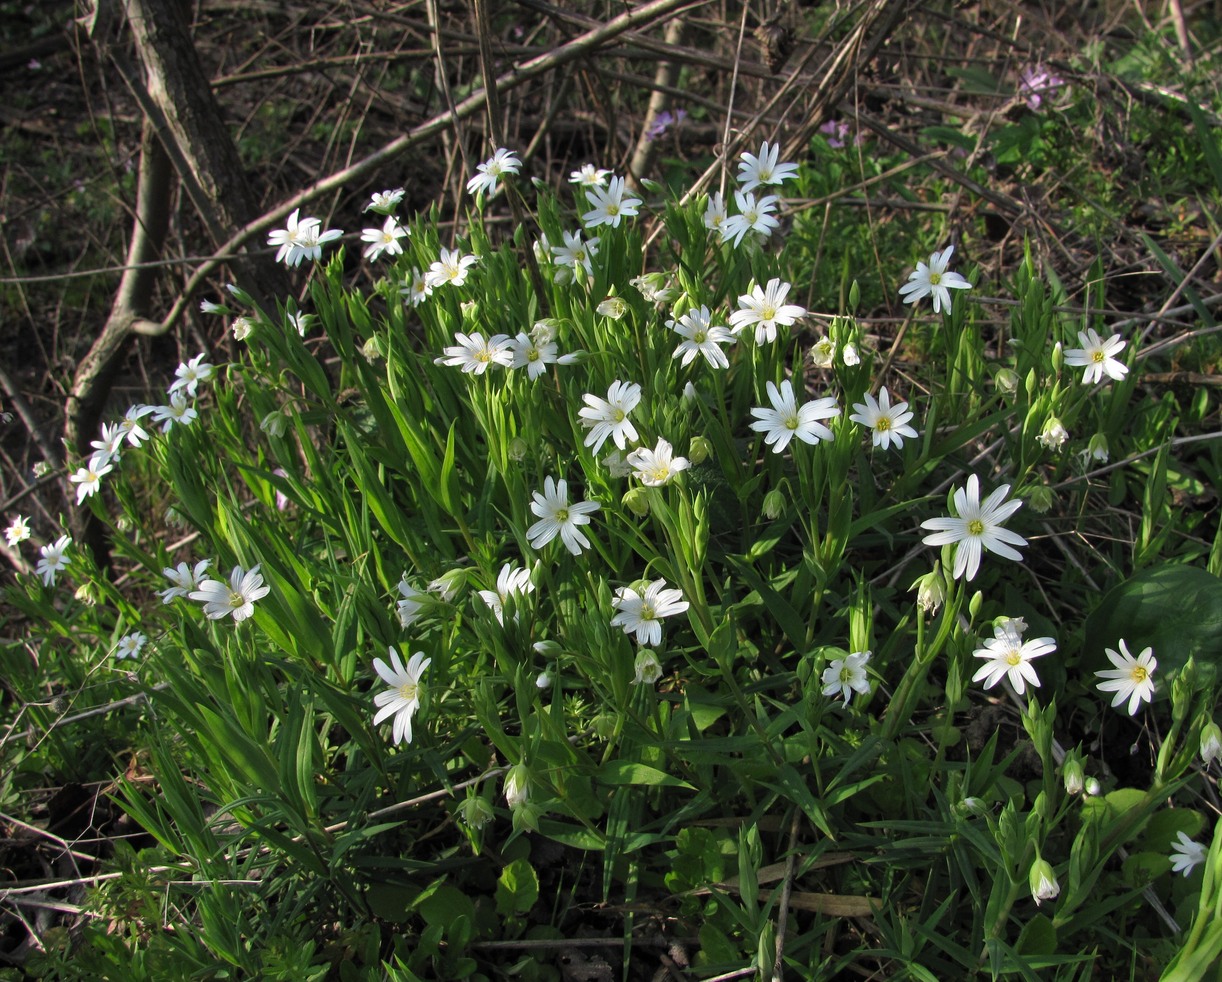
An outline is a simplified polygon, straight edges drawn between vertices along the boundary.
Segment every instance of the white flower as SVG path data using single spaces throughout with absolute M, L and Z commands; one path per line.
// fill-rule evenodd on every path
M 721 192 L 713 192 L 709 197 L 709 201 L 703 216 L 703 222 L 706 228 L 720 235 L 723 224 L 727 217 L 727 209 Z
M 632 473 L 632 468 L 627 462 L 623 453 L 619 450 L 615 450 L 602 459 L 602 463 L 607 469 L 611 478 L 621 478 L 626 477 Z
M 69 561 L 65 554 L 67 549 L 72 544 L 72 539 L 66 535 L 62 535 L 54 543 L 41 547 L 39 560 L 36 567 L 36 572 L 42 577 L 44 585 L 50 586 L 55 584 L 57 573 L 65 568 Z
M 456 286 L 462 286 L 467 278 L 469 269 L 477 263 L 477 257 L 473 255 L 463 255 L 457 250 L 450 250 L 443 247 L 440 252 L 440 258 L 432 263 L 426 274 L 426 281 L 430 287 L 435 288 L 448 284 Z
M 974 651 L 974 657 L 986 660 L 986 664 L 979 667 L 972 678 L 973 682 L 983 681 L 985 690 L 991 688 L 1006 676 L 1017 694 L 1022 695 L 1028 682 L 1034 687 L 1040 686 L 1040 680 L 1030 661 L 1057 650 L 1054 638 L 1046 637 L 1022 641 L 1022 630 L 1026 627 L 1020 619 L 1005 619 L 994 628 L 995 638 L 984 641 L 984 647 Z
M 200 382 L 208 382 L 214 375 L 214 365 L 203 361 L 205 354 L 201 352 L 186 363 L 180 363 L 176 371 L 176 379 L 167 390 L 170 394 L 183 389 L 193 397 L 197 395 L 197 387 Z
M 773 215 L 779 199 L 774 195 L 767 195 L 757 200 L 753 194 L 735 190 L 735 200 L 740 213 L 724 219 L 720 226 L 720 234 L 722 242 L 731 241 L 737 247 L 749 231 L 754 231 L 768 238 L 774 229 L 779 226 L 779 221 Z
M 699 353 L 713 368 L 728 369 L 729 359 L 718 345 L 735 343 L 736 339 L 725 326 L 711 325 L 712 315 L 707 307 L 703 305 L 686 312 L 677 319 L 667 320 L 666 326 L 676 332 L 684 339 L 674 351 L 672 358 L 681 358 L 681 365 L 689 365 Z
M 4 534 L 7 542 L 10 547 L 15 547 L 21 542 L 29 538 L 31 534 L 31 530 L 27 519 L 21 515 L 17 515 L 5 529 Z
M 558 355 L 558 345 L 552 340 L 540 340 L 545 333 L 532 331 L 530 335 L 522 333 L 508 343 L 512 356 L 511 367 L 515 369 L 526 367 L 529 379 L 534 380 L 546 370 L 546 366 L 552 364 L 571 364 L 578 360 L 578 353 L 567 354 L 562 356 Z
M 887 449 L 892 446 L 900 450 L 904 438 L 916 438 L 919 434 L 909 424 L 915 414 L 908 409 L 908 402 L 901 401 L 892 406 L 887 388 L 883 386 L 880 390 L 877 402 L 869 393 L 864 394 L 865 403 L 853 404 L 854 413 L 849 415 L 849 419 L 872 429 L 872 446 Z
M 870 651 L 851 653 L 845 658 L 832 660 L 822 674 L 823 689 L 822 694 L 828 697 L 842 696 L 847 706 L 854 691 L 864 695 L 870 693 L 870 687 L 865 666 L 872 655 Z
M 731 332 L 738 335 L 744 328 L 755 325 L 755 343 L 773 342 L 776 338 L 778 326 L 791 326 L 798 318 L 806 314 L 805 308 L 784 302 L 792 285 L 774 277 L 762 290 L 757 284 L 750 294 L 741 295 L 738 300 L 739 309 L 730 315 Z
M 444 356 L 435 360 L 435 364 L 457 367 L 464 373 L 483 374 L 491 364 L 509 368 L 513 363 L 514 357 L 508 336 L 501 334 L 495 335 L 486 340 L 481 333 L 475 332 L 469 336 L 457 331 L 455 338 L 459 343 L 455 346 L 450 346 L 443 349 Z
M 1020 499 L 1004 502 L 1011 485 L 1002 485 L 981 502 L 978 476 L 969 475 L 965 488 L 954 489 L 953 497 L 956 515 L 927 519 L 920 527 L 935 531 L 922 539 L 925 544 L 935 546 L 956 544 L 952 577 L 973 579 L 979 568 L 983 548 L 1013 561 L 1022 561 L 1022 556 L 1012 546 L 1026 546 L 1026 539 L 1003 527 L 1003 523 L 1023 505 Z
M 404 282 L 399 294 L 406 297 L 413 307 L 422 303 L 433 293 L 433 287 L 429 281 L 428 275 L 417 268 L 413 268 L 410 279 Z
M 765 434 L 765 444 L 773 447 L 774 452 L 781 453 L 794 437 L 813 445 L 822 440 L 834 441 L 833 432 L 818 421 L 839 416 L 840 411 L 832 397 L 820 398 L 799 406 L 796 401 L 791 381 L 787 379 L 778 387 L 769 380 L 766 384 L 767 395 L 772 404 L 771 408 L 753 408 L 749 411 L 757 420 L 751 424 L 751 429 Z
M 1029 884 L 1033 898 L 1038 905 L 1045 901 L 1056 899 L 1060 891 L 1060 887 L 1052 867 L 1043 858 L 1038 858 L 1033 864 L 1029 874 Z
M 118 424 L 118 429 L 124 439 L 132 446 L 138 448 L 143 440 L 149 439 L 149 435 L 139 424 L 140 419 L 154 411 L 154 407 L 150 405 L 136 404 L 128 408 L 124 417 Z
M 254 324 L 248 317 L 242 316 L 238 316 L 232 321 L 231 326 L 232 335 L 236 341 L 244 341 L 250 336 L 254 328 Z
M 796 178 L 798 174 L 798 166 L 793 163 L 778 163 L 779 144 L 770 144 L 765 139 L 757 156 L 746 151 L 741 155 L 737 178 L 744 192 L 748 192 L 761 185 L 778 185 L 786 180 Z
M 114 653 L 116 658 L 120 660 L 137 658 L 147 640 L 145 634 L 134 632 L 123 636 L 118 642 Z
M 401 626 L 406 629 L 411 626 L 431 599 L 428 592 L 418 590 L 410 584 L 405 573 L 401 579 L 397 587 L 402 597 L 397 603 L 397 613 Z
M 311 328 L 315 319 L 315 315 L 304 313 L 300 311 L 294 311 L 290 312 L 286 312 L 286 319 L 287 325 L 295 329 L 300 336 L 304 337 Z
M 1222 753 L 1222 729 L 1211 720 L 1201 729 L 1199 748 L 1203 764 L 1208 768 Z
M 845 365 L 851 367 L 860 364 L 860 356 L 857 347 L 851 343 L 846 343 L 843 348 L 842 353 L 842 358 Z
M 1185 877 L 1189 876 L 1194 868 L 1205 861 L 1208 855 L 1207 847 L 1190 839 L 1184 832 L 1180 831 L 1177 835 L 1177 841 L 1172 847 L 1170 858 L 1172 871 L 1182 873 Z
M 483 590 L 478 591 L 480 598 L 494 613 L 499 623 L 503 624 L 503 609 L 510 596 L 514 596 L 516 602 L 520 603 L 522 598 L 535 591 L 535 586 L 530 580 L 530 569 L 515 567 L 507 562 L 501 569 L 497 579 L 495 591 Z
M 99 440 L 91 441 L 91 445 L 95 451 L 90 461 L 105 464 L 120 457 L 121 448 L 126 435 L 120 424 L 111 424 L 103 423 Z
M 636 428 L 628 418 L 628 414 L 636 407 L 642 397 L 640 384 L 616 380 L 610 385 L 606 401 L 591 394 L 582 395 L 586 406 L 579 411 L 580 424 L 591 429 L 583 444 L 592 448 L 593 453 L 597 454 L 606 440 L 611 437 L 619 449 L 625 449 L 629 441 L 634 441 L 639 437 Z
M 820 338 L 811 349 L 810 354 L 813 365 L 821 369 L 828 369 L 833 367 L 836 348 L 835 343 L 829 338 L 825 336 Z
M 683 599 L 680 589 L 667 589 L 665 579 L 649 582 L 642 594 L 629 587 L 618 587 L 611 605 L 619 612 L 611 619 L 611 626 L 620 626 L 626 634 L 636 634 L 636 643 L 650 647 L 659 646 L 662 636 L 661 619 L 681 613 L 688 609 L 689 603 Z
M 206 314 L 223 314 L 228 312 L 228 308 L 209 299 L 202 299 L 199 306 L 201 311 Z
M 593 186 L 586 190 L 586 196 L 593 209 L 583 215 L 582 222 L 588 228 L 605 224 L 618 227 L 623 217 L 635 217 L 642 201 L 630 195 L 625 196 L 625 186 L 623 177 L 613 176 L 608 187 Z
M 564 479 L 554 480 L 550 476 L 545 479 L 543 492 L 532 492 L 533 501 L 530 506 L 531 510 L 539 519 L 526 532 L 532 548 L 539 549 L 559 535 L 567 550 L 574 556 L 579 555 L 581 551 L 590 547 L 590 540 L 579 530 L 579 526 L 591 524 L 590 514 L 600 509 L 600 503 L 589 501 L 569 503 L 567 483 Z
M 603 316 L 616 320 L 622 319 L 629 312 L 629 306 L 625 300 L 617 296 L 608 296 L 596 306 L 596 312 Z
M 955 248 L 951 245 L 941 252 L 935 252 L 930 256 L 929 265 L 919 261 L 916 269 L 909 277 L 907 283 L 899 289 L 904 303 L 910 304 L 932 294 L 934 312 L 939 313 L 944 305 L 948 314 L 951 310 L 951 298 L 950 289 L 971 289 L 971 283 L 959 274 L 947 271 L 947 266 Z
M 1125 347 L 1126 342 L 1118 333 L 1104 342 L 1093 328 L 1089 328 L 1084 332 L 1078 332 L 1078 337 L 1081 348 L 1064 350 L 1064 359 L 1066 366 L 1086 368 L 1081 383 L 1086 384 L 1101 382 L 1104 374 L 1116 381 L 1122 380 L 1128 374 L 1129 368 L 1116 359 L 1116 355 Z
M 662 676 L 662 667 L 655 652 L 648 649 L 642 649 L 637 654 L 634 665 L 634 676 L 631 684 L 639 684 L 652 685 Z
M 607 179 L 611 174 L 610 170 L 596 168 L 594 164 L 587 163 L 578 170 L 571 172 L 569 179 L 569 183 L 577 184 L 583 187 L 604 187 Z
M 89 466 L 82 466 L 73 474 L 69 476 L 69 480 L 77 485 L 77 505 L 82 504 L 85 498 L 91 496 L 100 488 L 101 478 L 112 471 L 113 465 L 106 463 L 102 466 L 95 469 L 92 461 Z
M 506 174 L 517 174 L 521 166 L 521 162 L 513 151 L 503 148 L 498 148 L 492 157 L 477 166 L 478 173 L 470 178 L 467 184 L 468 193 L 475 194 L 482 192 L 492 195 L 498 190 L 500 178 Z
M 402 200 L 405 193 L 404 187 L 373 193 L 370 201 L 363 211 L 372 211 L 388 216 Z
M 185 392 L 179 391 L 170 394 L 170 405 L 153 407 L 154 421 L 162 423 L 162 432 L 168 433 L 174 424 L 190 425 L 198 416 L 197 410 L 187 404 Z
M 519 763 L 510 769 L 506 775 L 503 788 L 507 805 L 512 809 L 516 809 L 526 804 L 529 799 L 530 789 L 530 771 L 524 763 Z
M 279 246 L 275 261 L 282 261 L 289 265 L 296 267 L 305 259 L 321 259 L 321 245 L 342 236 L 342 231 L 334 229 L 321 232 L 321 222 L 318 218 L 310 217 L 298 220 L 299 208 L 290 215 L 285 229 L 273 230 L 268 237 L 268 246 Z
M 625 462 L 635 469 L 635 476 L 645 486 L 657 487 L 668 483 L 673 476 L 689 467 L 689 462 L 685 457 L 674 457 L 672 444 L 660 436 L 654 449 L 640 447 L 628 454 Z
M 567 232 L 563 232 L 564 244 L 550 247 L 555 263 L 575 270 L 579 265 L 588 276 L 593 274 L 592 258 L 597 255 L 598 249 L 599 237 L 595 236 L 583 242 L 581 232 Z
M 201 602 L 204 606 L 204 613 L 210 619 L 220 619 L 231 614 L 235 622 L 240 622 L 252 616 L 254 602 L 267 595 L 270 591 L 259 572 L 260 563 L 245 572 L 240 566 L 235 566 L 231 572 L 229 582 L 206 578 L 197 589 L 189 594 L 190 599 Z
M 363 230 L 361 234 L 361 241 L 368 244 L 363 252 L 364 258 L 370 261 L 375 261 L 384 254 L 395 256 L 402 254 L 403 248 L 399 240 L 409 234 L 407 229 L 399 224 L 396 218 L 388 215 L 381 228 L 368 228 Z
M 421 677 L 432 661 L 421 652 L 417 652 L 410 657 L 405 668 L 394 646 L 388 647 L 391 665 L 376 657 L 373 663 L 375 671 L 390 688 L 374 695 L 374 703 L 379 708 L 373 719 L 373 725 L 377 726 L 388 717 L 394 716 L 392 735 L 395 744 L 412 741 L 412 717 L 420 705 L 420 699 L 423 689 Z
M 1056 417 L 1050 417 L 1044 425 L 1041 432 L 1035 439 L 1046 448 L 1055 451 L 1059 451 L 1067 440 L 1069 436 L 1062 422 Z
M 1146 647 L 1135 659 L 1128 650 L 1126 640 L 1119 641 L 1120 653 L 1105 647 L 1105 653 L 1115 668 L 1095 672 L 1096 677 L 1106 680 L 1096 684 L 1099 691 L 1116 693 L 1110 706 L 1118 707 L 1128 699 L 1127 713 L 1134 716 L 1142 702 L 1151 702 L 1156 689 L 1152 678 L 1158 664 L 1151 647 Z
M 198 562 L 192 570 L 186 562 L 181 562 L 174 568 L 163 568 L 163 574 L 173 585 L 159 593 L 163 604 L 167 604 L 177 597 L 186 597 L 201 584 L 211 563 L 210 559 L 205 559 Z

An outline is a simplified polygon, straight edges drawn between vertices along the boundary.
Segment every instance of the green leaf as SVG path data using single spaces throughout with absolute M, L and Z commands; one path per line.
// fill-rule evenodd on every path
M 665 786 L 678 787 L 695 790 L 692 785 L 661 770 L 644 764 L 623 760 L 611 760 L 602 765 L 596 773 L 597 779 L 604 784 L 613 785 Z
M 503 916 L 522 915 L 530 911 L 538 899 L 539 889 L 537 875 L 528 861 L 524 859 L 517 859 L 508 864 L 503 870 L 497 882 L 496 893 L 496 904 L 498 912 Z

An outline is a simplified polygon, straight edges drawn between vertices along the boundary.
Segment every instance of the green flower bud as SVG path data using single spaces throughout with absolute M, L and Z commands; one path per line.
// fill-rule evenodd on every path
M 382 355 L 376 336 L 371 336 L 362 345 L 361 352 L 366 361 L 373 363 L 383 356 Z
M 1008 396 L 1012 396 L 1016 393 L 1020 379 L 1016 372 L 1008 368 L 1002 368 L 997 373 L 994 380 L 998 389 Z
M 859 305 L 860 301 L 860 289 L 858 281 L 855 278 L 851 284 L 848 296 L 848 310 L 855 311 Z
M 649 514 L 650 510 L 649 494 L 647 489 L 643 487 L 634 487 L 624 494 L 621 502 L 634 515 L 639 518 L 644 518 Z
M 688 459 L 692 466 L 698 466 L 704 462 L 711 456 L 713 449 L 711 442 L 706 438 L 702 436 L 697 436 L 692 438 L 689 444 Z
M 1031 868 L 1029 876 L 1029 883 L 1033 898 L 1038 905 L 1045 901 L 1053 900 L 1059 895 L 1060 887 L 1052 867 L 1043 858 L 1037 858 Z
M 615 320 L 621 319 L 628 313 L 629 307 L 626 301 L 621 298 L 613 296 L 609 296 L 596 306 L 597 313 Z
M 1052 355 L 1052 362 L 1053 370 L 1059 375 L 1062 370 L 1064 362 L 1063 345 L 1059 341 L 1054 344 Z
M 1090 457 L 1096 461 L 1103 463 L 1107 462 L 1109 458 L 1109 448 L 1106 436 L 1102 433 L 1098 433 L 1091 437 L 1088 446 L 1088 453 Z
M 503 790 L 507 803 L 511 809 L 517 809 L 526 803 L 529 799 L 530 794 L 531 774 L 530 769 L 522 762 L 510 768 L 505 777 Z
M 511 439 L 508 448 L 508 457 L 515 462 L 521 462 L 526 456 L 529 448 L 525 440 L 520 437 L 515 437 Z
M 1216 723 L 1211 720 L 1202 728 L 1200 736 L 1200 755 L 1205 766 L 1209 767 L 1222 753 L 1222 731 Z
M 1062 774 L 1065 790 L 1068 795 L 1077 795 L 1082 793 L 1085 787 L 1085 777 L 1083 765 L 1080 755 L 1076 749 L 1068 752 L 1062 766 Z
M 662 667 L 655 653 L 648 649 L 643 649 L 636 655 L 633 684 L 641 684 L 652 685 L 662 676 Z
M 1088 777 L 1085 782 L 1084 789 L 1085 795 L 1093 797 L 1099 795 L 1102 789 L 1100 783 L 1096 778 Z
M 1039 485 L 1030 491 L 1027 498 L 1027 503 L 1032 510 L 1040 514 L 1045 514 L 1050 510 L 1055 500 L 1055 495 L 1051 488 L 1045 485 Z
M 783 514 L 786 506 L 786 502 L 785 497 L 779 489 L 773 489 L 765 494 L 762 506 L 762 513 L 764 518 L 770 521 L 777 519 Z
M 494 817 L 493 807 L 482 797 L 478 795 L 473 795 L 463 800 L 458 807 L 459 818 L 471 829 L 479 829 Z

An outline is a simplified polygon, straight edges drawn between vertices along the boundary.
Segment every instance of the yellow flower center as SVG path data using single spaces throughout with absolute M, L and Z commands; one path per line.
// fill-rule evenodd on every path
M 799 426 L 799 418 L 796 413 L 788 416 L 783 420 L 783 424 L 787 429 L 796 431 Z
M 693 341 L 697 344 L 704 344 L 708 337 L 708 334 L 702 330 L 697 330 L 693 336 Z
M 656 611 L 651 603 L 643 603 L 641 607 L 639 616 L 642 621 L 649 620 L 653 620 L 657 619 Z
M 970 536 L 981 536 L 985 530 L 985 524 L 979 519 L 971 519 L 967 525 L 967 531 Z
M 935 286 L 939 285 L 943 274 L 936 272 L 931 272 L 929 276 L 929 282 L 931 286 Z
M 1148 670 L 1142 666 L 1138 665 L 1132 668 L 1131 673 L 1131 681 L 1135 684 L 1142 684 L 1146 682 L 1148 678 Z
M 622 409 L 615 407 L 612 412 L 613 421 L 618 423 L 624 421 L 626 414 Z
M 566 508 L 560 508 L 555 513 L 554 520 L 560 523 L 566 523 L 569 519 L 569 510 Z
M 777 308 L 773 305 L 766 305 L 761 308 L 760 314 L 763 321 L 769 321 L 774 319 L 777 315 Z
M 418 684 L 409 681 L 404 683 L 399 687 L 398 692 L 399 697 L 405 701 L 412 701 L 417 699 L 419 688 Z
M 658 462 L 644 472 L 651 480 L 660 483 L 666 481 L 670 474 L 670 469 L 668 465 Z
M 842 666 L 839 675 L 840 682 L 845 685 L 851 683 L 853 676 L 852 670 L 847 666 Z
M 606 212 L 609 217 L 616 217 L 619 213 L 619 206 L 613 203 L 611 203 L 606 206 Z
M 1012 668 L 1022 663 L 1023 660 L 1019 649 L 1013 648 L 1006 653 L 1005 660 Z
M 889 431 L 892 427 L 892 422 L 890 418 L 886 416 L 880 416 L 875 423 L 875 429 L 884 432 Z
M 246 603 L 246 597 L 240 592 L 231 590 L 229 593 L 229 605 L 234 608 L 238 608 L 244 606 Z
M 1092 361 L 1095 363 L 1100 363 L 1106 361 L 1106 353 L 1101 349 L 1096 349 L 1091 355 Z
M 486 347 L 477 351 L 474 356 L 477 361 L 486 363 L 491 361 L 491 353 Z

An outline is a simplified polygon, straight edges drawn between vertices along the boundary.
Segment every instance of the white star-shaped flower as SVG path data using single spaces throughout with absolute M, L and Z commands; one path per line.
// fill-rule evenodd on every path
M 734 246 L 738 246 L 747 233 L 753 231 L 764 237 L 769 237 L 774 229 L 780 225 L 779 220 L 773 215 L 778 203 L 778 198 L 774 195 L 765 195 L 757 201 L 753 193 L 739 191 L 735 191 L 735 200 L 740 213 L 725 218 L 720 225 L 720 234 L 722 242 L 731 241 Z
M 1156 688 L 1153 678 L 1157 663 L 1151 647 L 1145 647 L 1135 659 L 1127 648 L 1126 640 L 1119 641 L 1120 653 L 1105 647 L 1105 653 L 1114 668 L 1095 672 L 1095 676 L 1105 680 L 1096 684 L 1099 691 L 1116 693 L 1110 706 L 1117 707 L 1128 700 L 1127 713 L 1134 716 L 1142 702 L 1152 701 Z
M 778 387 L 769 380 L 766 384 L 767 395 L 772 404 L 771 408 L 761 407 L 749 410 L 757 420 L 750 424 L 752 430 L 764 433 L 765 444 L 773 447 L 774 452 L 781 453 L 795 437 L 808 444 L 816 444 L 822 440 L 833 441 L 833 432 L 819 421 L 839 416 L 840 411 L 832 397 L 819 398 L 801 405 L 797 404 L 791 381 L 787 379 Z
M 908 281 L 899 291 L 905 304 L 914 303 L 923 298 L 932 295 L 934 312 L 939 313 L 944 306 L 948 314 L 951 312 L 951 298 L 950 289 L 972 289 L 971 283 L 959 274 L 946 270 L 955 247 L 951 245 L 941 252 L 935 252 L 930 256 L 929 263 L 918 262 L 916 270 L 910 274 Z
M 426 279 L 429 286 L 435 288 L 446 285 L 462 286 L 467 278 L 469 269 L 477 263 L 477 257 L 473 255 L 463 255 L 457 250 L 451 250 L 442 247 L 439 259 L 433 262 L 426 274 Z
M 1023 695 L 1027 683 L 1038 688 L 1040 681 L 1031 661 L 1056 650 L 1056 644 L 1054 638 L 1046 637 L 1022 641 L 1023 622 L 1016 619 L 1005 619 L 994 628 L 995 638 L 984 641 L 984 647 L 974 650 L 974 657 L 983 659 L 987 662 L 978 668 L 972 679 L 973 683 L 983 681 L 985 690 L 991 688 L 1006 676 L 1017 694 Z
M 611 177 L 608 188 L 594 186 L 586 189 L 586 196 L 592 209 L 583 215 L 582 220 L 584 226 L 590 228 L 605 224 L 617 228 L 623 218 L 636 216 L 642 201 L 626 193 L 623 177 Z
M 653 450 L 646 447 L 637 448 L 627 455 L 625 462 L 635 470 L 635 477 L 645 486 L 658 487 L 668 483 L 674 475 L 688 468 L 690 463 L 686 458 L 674 455 L 672 444 L 660 436 Z
M 821 679 L 824 684 L 822 694 L 829 697 L 841 696 L 846 706 L 850 701 L 853 691 L 865 695 L 871 691 L 866 670 L 866 665 L 871 656 L 870 650 L 850 654 L 844 658 L 832 660 L 822 674 Z
M 1173 844 L 1170 857 L 1172 871 L 1180 873 L 1186 877 L 1190 875 L 1194 868 L 1205 861 L 1208 855 L 1208 849 L 1205 845 L 1195 842 L 1180 830 L 1177 834 L 1177 842 Z
M 771 144 L 765 140 L 762 144 L 758 155 L 745 152 L 741 155 L 737 177 L 743 192 L 749 192 L 761 185 L 778 185 L 787 180 L 797 178 L 799 169 L 795 163 L 778 163 L 779 151 L 779 144 Z
M 683 340 L 674 351 L 672 358 L 681 358 L 681 364 L 686 366 L 692 362 L 697 355 L 702 355 L 713 368 L 728 369 L 729 365 L 728 357 L 719 346 L 734 344 L 736 339 L 727 327 L 712 324 L 712 315 L 707 306 L 702 305 L 686 312 L 676 319 L 667 320 L 666 326 L 681 336 Z
M 231 614 L 235 622 L 240 622 L 252 616 L 255 602 L 270 593 L 270 587 L 264 585 L 263 577 L 259 571 L 261 564 L 257 564 L 248 571 L 236 566 L 232 569 L 229 582 L 206 578 L 197 589 L 189 594 L 190 599 L 203 603 L 205 616 L 215 621 Z
M 436 364 L 460 368 L 463 373 L 482 375 L 492 364 L 507 367 L 512 366 L 514 356 L 508 336 L 501 334 L 494 335 L 486 340 L 480 332 L 473 332 L 470 336 L 456 331 L 455 338 L 459 344 L 443 348 L 443 356 L 434 360 Z
M 387 216 L 381 228 L 365 228 L 361 234 L 361 241 L 367 243 L 366 247 L 363 251 L 363 257 L 371 262 L 376 260 L 383 255 L 396 256 L 402 254 L 403 248 L 399 240 L 409 234 L 408 229 L 400 225 L 395 216 Z
M 374 695 L 374 702 L 378 709 L 372 721 L 375 726 L 393 715 L 392 737 L 395 744 L 412 741 L 412 719 L 420 704 L 423 691 L 422 675 L 431 663 L 431 659 L 425 657 L 423 652 L 415 652 L 404 667 L 394 646 L 387 648 L 391 661 L 389 665 L 380 658 L 375 658 L 373 663 L 375 671 L 390 688 Z
M 776 341 L 778 327 L 791 325 L 799 318 L 806 314 L 805 308 L 785 302 L 792 285 L 777 278 L 772 278 L 763 289 L 757 283 L 750 293 L 740 296 L 738 300 L 739 309 L 731 314 L 730 321 L 732 333 L 737 335 L 747 327 L 755 326 L 754 340 L 758 344 Z
M 1078 339 L 1082 347 L 1078 349 L 1065 349 L 1064 354 L 1064 363 L 1072 367 L 1085 367 L 1082 384 L 1101 382 L 1105 374 L 1113 380 L 1121 381 L 1127 374 L 1130 369 L 1116 358 L 1127 342 L 1118 334 L 1104 341 L 1093 328 L 1089 328 L 1084 332 L 1078 332 Z
M 1011 485 L 1002 485 L 981 502 L 978 476 L 969 475 L 965 488 L 955 489 L 952 497 L 957 515 L 927 519 L 920 527 L 935 531 L 923 539 L 924 544 L 936 546 L 955 544 L 953 579 L 965 576 L 970 582 L 978 572 L 983 549 L 1008 559 L 1022 562 L 1022 557 L 1013 546 L 1026 546 L 1026 539 L 1003 527 L 1003 523 L 1022 506 L 1022 500 L 1005 501 Z
M 901 450 L 903 438 L 916 438 L 919 433 L 909 425 L 915 414 L 908 409 L 908 402 L 901 401 L 892 406 L 887 388 L 883 386 L 880 390 L 877 402 L 869 393 L 863 395 L 865 402 L 853 404 L 854 413 L 848 418 L 872 430 L 872 446 L 887 449 L 892 446 Z
M 490 196 L 498 190 L 501 177 L 507 174 L 517 174 L 521 166 L 521 161 L 514 152 L 504 148 L 498 148 L 490 158 L 477 166 L 477 174 L 472 176 L 467 184 L 468 193 L 474 194 L 485 192 Z
M 635 441 L 638 437 L 637 430 L 627 415 L 639 404 L 642 389 L 639 384 L 615 380 L 610 386 L 605 400 L 590 394 L 584 394 L 582 398 L 586 405 L 579 412 L 580 424 L 590 429 L 583 444 L 592 448 L 593 453 L 597 454 L 606 440 L 611 437 L 619 449 L 625 449 L 629 441 Z
M 588 525 L 591 521 L 590 515 L 601 508 L 600 503 L 589 501 L 569 503 L 567 482 L 563 479 L 555 480 L 550 476 L 545 479 L 543 492 L 532 492 L 531 511 L 540 519 L 527 529 L 527 536 L 532 548 L 539 549 L 559 535 L 566 549 L 575 556 L 590 547 L 590 541 L 580 530 L 579 526 Z
M 665 579 L 659 579 L 648 584 L 642 594 L 630 587 L 618 587 L 611 604 L 617 611 L 611 621 L 611 626 L 620 626 L 627 635 L 635 633 L 637 643 L 653 648 L 661 644 L 662 630 L 661 619 L 684 612 L 690 607 L 679 589 L 667 589 Z

